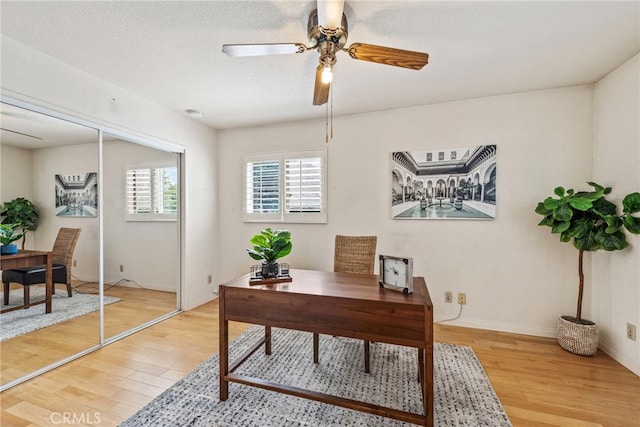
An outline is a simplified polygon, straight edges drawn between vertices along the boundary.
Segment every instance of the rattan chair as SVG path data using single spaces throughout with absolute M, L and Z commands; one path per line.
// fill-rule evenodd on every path
M 334 272 L 342 272 L 364 274 L 374 274 L 375 256 L 377 240 L 377 236 L 356 236 L 336 235 L 335 239 L 334 254 Z M 365 372 L 370 373 L 370 341 L 364 340 L 364 350 Z M 314 351 L 314 362 L 318 363 L 319 334 L 313 333 Z
M 72 258 L 81 229 L 63 227 L 59 229 L 52 251 L 52 276 L 53 286 L 52 293 L 55 293 L 55 284 L 65 284 L 67 289 L 68 296 L 72 298 L 71 277 Z M 42 265 L 20 268 L 2 271 L 2 276 L 4 296 L 4 306 L 9 304 L 10 283 L 16 283 L 24 286 L 24 306 L 28 309 L 30 302 L 30 286 L 34 284 L 42 284 L 46 282 L 45 276 L 46 266 Z

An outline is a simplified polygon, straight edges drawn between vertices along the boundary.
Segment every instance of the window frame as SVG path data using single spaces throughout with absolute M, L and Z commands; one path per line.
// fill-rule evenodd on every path
M 178 216 L 178 212 L 180 208 L 179 192 L 180 178 L 180 170 L 179 166 L 176 162 L 163 160 L 164 161 L 156 161 L 140 163 L 131 163 L 125 165 L 124 176 L 124 186 L 125 198 L 124 207 L 125 221 L 130 222 L 157 222 L 168 221 L 173 222 L 177 221 Z M 153 211 L 155 210 L 154 197 L 153 174 L 155 169 L 165 169 L 168 168 L 176 168 L 176 213 L 157 213 Z M 128 209 L 129 198 L 128 177 L 129 170 L 135 170 L 137 169 L 150 169 L 151 178 L 151 212 L 147 213 L 130 213 Z
M 266 222 L 289 223 L 327 223 L 327 185 L 326 148 L 249 154 L 243 156 L 242 206 L 243 222 Z M 306 158 L 319 158 L 321 175 L 320 182 L 320 210 L 316 212 L 288 212 L 286 208 L 285 178 L 286 164 L 287 160 L 302 159 Z M 278 176 L 278 213 L 262 213 L 248 212 L 248 187 L 249 183 L 248 170 L 248 164 L 260 161 L 277 161 L 279 165 Z

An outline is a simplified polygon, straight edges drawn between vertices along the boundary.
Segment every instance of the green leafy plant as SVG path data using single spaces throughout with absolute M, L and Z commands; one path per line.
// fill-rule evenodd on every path
M 9 245 L 23 237 L 24 233 L 20 232 L 16 232 L 16 229 L 20 227 L 19 224 L 0 224 L 0 244 L 5 245 Z
M 273 230 L 270 228 L 264 228 L 260 233 L 253 236 L 250 241 L 253 246 L 253 249 L 247 249 L 249 256 L 255 260 L 264 260 L 265 263 L 269 264 L 273 263 L 278 259 L 287 255 L 292 251 L 291 234 L 288 230 Z
M 3 217 L 1 224 L 17 224 L 16 229 L 20 229 L 22 232 L 22 249 L 24 249 L 25 239 L 27 232 L 36 230 L 39 219 L 39 214 L 37 209 L 32 202 L 24 198 L 17 198 L 5 203 L 0 211 L 0 217 Z
M 579 287 L 576 317 L 568 320 L 578 323 L 586 323 L 582 318 L 582 302 L 584 285 L 583 262 L 583 255 L 585 251 L 596 251 L 601 249 L 608 251 L 622 250 L 628 246 L 624 229 L 635 234 L 640 234 L 640 218 L 632 216 L 640 211 L 640 193 L 636 192 L 627 195 L 622 202 L 622 214 L 618 215 L 616 205 L 604 197 L 612 192 L 610 187 L 603 187 L 593 182 L 587 182 L 595 191 L 584 191 L 576 192 L 572 189 L 567 189 L 560 187 L 555 188 L 554 193 L 556 197 L 548 197 L 537 205 L 535 212 L 544 217 L 538 225 L 550 227 L 552 233 L 559 234 L 562 242 L 573 242 L 574 247 L 579 250 L 578 272 L 579 276 Z

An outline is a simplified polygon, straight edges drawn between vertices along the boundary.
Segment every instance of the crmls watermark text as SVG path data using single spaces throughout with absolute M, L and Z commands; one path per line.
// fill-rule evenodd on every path
M 97 425 L 101 423 L 101 416 L 99 412 L 91 412 L 54 412 L 49 416 L 50 422 L 54 425 L 75 425 L 79 424 L 88 425 Z

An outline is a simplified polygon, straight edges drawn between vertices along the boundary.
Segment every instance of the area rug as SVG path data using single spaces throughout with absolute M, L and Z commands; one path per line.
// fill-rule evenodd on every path
M 45 305 L 41 304 L 25 309 L 0 314 L 0 342 L 43 328 L 69 320 L 95 311 L 99 310 L 99 296 L 94 294 L 86 294 L 74 292 L 70 299 L 67 295 L 66 289 L 58 289 L 52 297 L 52 313 L 45 314 Z M 23 289 L 15 289 L 10 291 L 10 305 L 6 306 L 2 305 L 2 309 L 22 304 L 23 298 Z M 43 300 L 45 292 L 44 286 L 32 286 L 30 300 L 34 301 Z M 120 301 L 120 298 L 104 296 L 104 304 L 107 305 Z
M 379 343 L 371 344 L 371 374 L 364 373 L 362 341 L 345 338 L 320 335 L 320 364 L 313 364 L 311 333 L 274 328 L 272 355 L 267 357 L 261 348 L 234 372 L 296 386 L 422 414 L 421 394 L 417 377 L 417 353 L 415 349 Z M 234 383 L 229 383 L 229 399 L 223 403 L 219 399 L 219 359 L 217 353 L 120 425 L 124 427 L 226 426 L 230 427 L 261 426 L 307 426 L 311 427 L 338 426 L 408 426 L 408 423 Z M 471 348 L 447 344 L 436 343 L 434 347 L 434 426 L 512 426 L 480 363 Z M 264 327 L 253 326 L 230 344 L 230 359 L 234 360 L 264 333 Z

